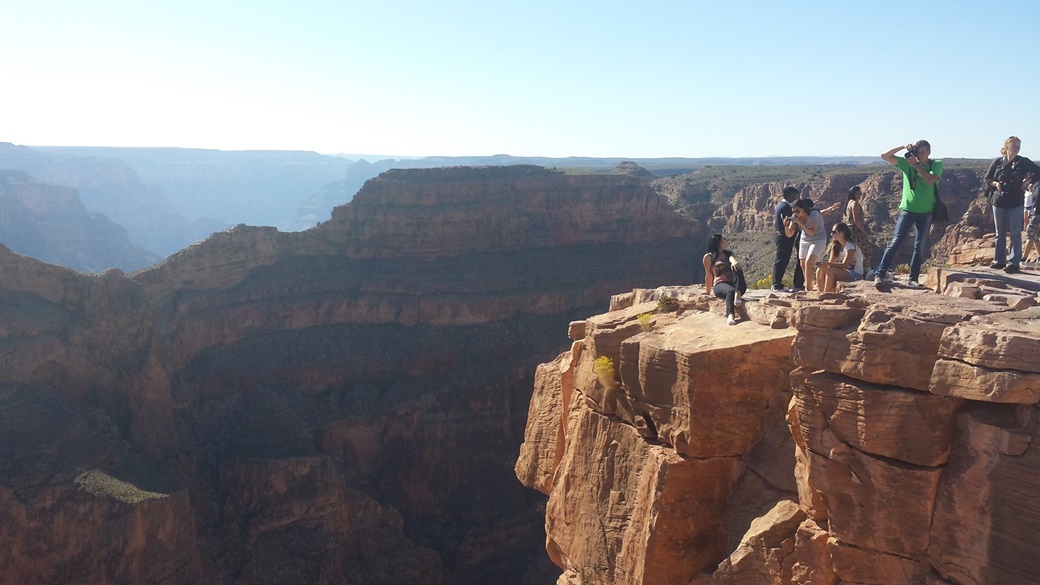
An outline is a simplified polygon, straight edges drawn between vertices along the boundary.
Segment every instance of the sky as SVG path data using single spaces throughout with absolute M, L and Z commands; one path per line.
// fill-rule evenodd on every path
M 168 146 L 230 150 L 264 149 L 413 156 L 681 157 L 872 156 L 916 139 L 929 139 L 935 157 L 994 158 L 1009 134 L 1023 138 L 1022 154 L 1040 160 L 1040 2 L 744 1 L 634 1 L 342 0 L 244 1 L 0 0 L 0 141 L 31 146 Z

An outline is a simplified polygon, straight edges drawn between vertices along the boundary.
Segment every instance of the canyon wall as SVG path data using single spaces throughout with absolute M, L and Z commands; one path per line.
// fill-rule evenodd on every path
M 610 312 L 570 324 L 571 348 L 538 368 L 525 438 L 514 470 L 523 484 L 550 496 L 546 507 L 547 555 L 560 569 L 559 585 L 606 583 L 688 585 L 754 584 L 997 585 L 1035 583 L 1040 569 L 1040 498 L 1040 450 L 1033 444 L 1040 431 L 1040 369 L 1034 357 L 1040 348 L 1039 276 L 1031 274 L 1011 279 L 999 271 L 964 266 L 931 270 L 927 290 L 893 286 L 880 291 L 865 283 L 850 284 L 840 293 L 786 296 L 755 292 L 745 297 L 740 324 L 727 327 L 718 300 L 704 295 L 702 287 L 642 289 L 614 298 Z M 665 296 L 679 300 L 670 307 L 658 301 Z
M 641 285 L 691 283 L 696 260 L 691 249 L 704 238 L 696 224 L 680 217 L 644 180 L 629 176 L 573 175 L 523 166 L 390 172 L 368 182 L 351 203 L 336 209 L 331 219 L 303 233 L 239 226 L 175 254 L 156 267 L 128 276 L 117 270 L 89 277 L 0 249 L 0 502 L 0 581 L 24 583 L 428 584 L 432 583 L 544 583 L 542 496 L 515 483 L 512 470 L 530 402 L 534 365 L 563 349 L 555 331 L 607 302 L 611 293 Z

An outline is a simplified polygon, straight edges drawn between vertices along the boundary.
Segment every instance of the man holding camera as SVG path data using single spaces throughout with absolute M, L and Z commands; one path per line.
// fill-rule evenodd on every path
M 921 266 L 924 260 L 924 249 L 927 244 L 936 198 L 936 185 L 943 171 L 943 161 L 930 159 L 930 144 L 923 139 L 915 143 L 898 146 L 880 155 L 884 160 L 896 166 L 903 174 L 903 188 L 900 209 L 892 239 L 884 251 L 876 271 L 875 284 L 879 285 L 886 282 L 888 270 L 896 252 L 913 226 L 916 230 L 908 284 L 918 287 Z M 902 158 L 895 154 L 905 148 L 906 152 Z

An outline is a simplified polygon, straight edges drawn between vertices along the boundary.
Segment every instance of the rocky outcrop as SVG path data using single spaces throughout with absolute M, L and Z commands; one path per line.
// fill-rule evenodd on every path
M 21 464 L 0 466 L 0 524 L 7 554 L 0 553 L 0 580 L 24 583 L 426 583 L 538 582 L 544 534 L 538 508 L 545 498 L 518 485 L 511 474 L 531 394 L 534 365 L 564 347 L 556 331 L 608 301 L 608 291 L 692 280 L 689 250 L 699 227 L 683 219 L 644 182 L 625 176 L 570 175 L 533 167 L 395 171 L 372 181 L 328 222 L 301 234 L 240 226 L 176 254 L 152 269 L 129 276 L 115 270 L 93 278 L 0 250 L 0 383 L 21 388 L 19 396 L 52 396 L 96 423 L 76 425 L 76 435 L 39 451 L 14 431 L 1 442 Z M 102 437 L 111 455 L 86 457 L 58 445 L 93 444 Z M 53 418 L 36 409 L 19 414 L 30 428 L 48 428 Z M 57 454 L 69 472 L 39 470 L 33 462 Z M 97 486 L 117 485 L 116 493 L 145 494 L 128 502 Z M 132 463 L 150 470 L 148 474 L 125 472 Z
M 84 206 L 75 189 L 43 183 L 23 172 L 13 171 L 0 171 L 0 242 L 15 252 L 83 272 L 98 273 L 113 267 L 128 271 L 144 268 L 157 262 L 159 258 L 133 243 L 124 229 L 102 215 L 89 212 Z
M 1034 492 L 1040 468 L 1033 442 L 1040 431 L 1034 344 L 1040 343 L 1040 308 L 1015 311 L 1004 302 L 959 295 L 970 278 L 997 280 L 997 276 L 933 268 L 929 286 L 948 295 L 897 287 L 880 292 L 864 283 L 848 286 L 842 294 L 798 296 L 795 300 L 753 293 L 745 298 L 743 323 L 727 328 L 716 301 L 691 290 L 638 291 L 618 298 L 610 311 L 571 329 L 577 338 L 572 348 L 550 365 L 539 368 L 526 436 L 515 470 L 526 486 L 549 494 L 546 519 L 548 557 L 563 571 L 558 583 L 619 582 L 635 584 L 980 584 L 1032 583 L 1039 568 L 1034 519 L 1040 516 Z M 1016 295 L 1036 295 L 1040 280 L 1030 276 L 1003 281 Z M 679 299 L 677 312 L 649 302 L 664 295 Z M 620 378 L 603 377 L 603 365 L 609 358 Z

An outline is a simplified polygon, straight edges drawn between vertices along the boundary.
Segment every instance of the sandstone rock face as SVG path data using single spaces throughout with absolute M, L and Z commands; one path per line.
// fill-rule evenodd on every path
M 48 583 L 92 584 L 151 583 L 195 584 L 201 573 L 195 526 L 187 487 L 131 447 L 105 413 L 30 385 L 0 385 L 0 511 L 0 576 L 5 583 L 43 584 Z
M 743 329 L 728 328 L 719 316 L 694 310 L 655 315 L 643 326 L 638 318 L 657 304 L 646 303 L 586 320 L 585 339 L 575 342 L 571 352 L 539 370 L 551 380 L 538 386 L 535 400 L 554 414 L 547 416 L 532 411 L 516 474 L 530 487 L 545 490 L 546 478 L 552 478 L 546 512 L 547 547 L 550 558 L 570 576 L 588 582 L 686 584 L 700 572 L 718 563 L 728 545 L 726 503 L 736 497 L 749 509 L 769 508 L 783 492 L 763 478 L 772 474 L 761 453 L 748 459 L 762 470 L 762 476 L 740 458 L 765 439 L 782 419 L 790 394 L 790 343 L 794 333 L 749 322 Z M 602 359 L 617 364 L 613 379 L 603 374 Z M 707 299 L 695 298 L 690 306 L 708 305 Z M 554 400 L 547 395 L 559 387 L 561 396 Z M 793 442 L 777 446 L 793 453 Z
M 93 475 L 32 471 L 32 460 L 53 456 L 54 448 L 37 453 L 15 433 L 2 443 L 19 463 L 0 474 L 0 540 L 0 581 L 36 583 L 439 583 L 536 582 L 543 571 L 543 520 L 536 510 L 546 499 L 517 485 L 512 474 L 531 395 L 534 366 L 568 347 L 559 330 L 602 307 L 615 290 L 691 281 L 689 251 L 699 227 L 680 218 L 644 181 L 628 176 L 572 176 L 533 167 L 397 171 L 374 181 L 324 224 L 301 234 L 240 226 L 176 254 L 157 267 L 128 277 L 115 270 L 93 278 L 0 250 L 0 382 L 83 409 L 105 423 L 76 429 L 89 444 L 94 436 L 113 437 L 112 456 L 84 458 L 71 449 L 66 467 Z M 112 484 L 121 492 L 158 494 L 140 501 L 111 501 L 100 487 Z M 546 448 L 534 459 L 547 468 L 562 460 L 563 450 Z M 49 529 L 60 518 L 79 518 L 56 532 Z M 28 500 L 21 487 L 29 474 L 35 487 Z M 44 413 L 26 419 L 48 429 Z M 536 473 L 532 481 L 548 485 L 554 478 Z M 61 575 L 40 567 L 61 567 Z
M 897 287 L 883 292 L 859 282 L 839 294 L 799 295 L 792 300 L 754 291 L 745 297 L 746 322 L 728 328 L 718 316 L 717 300 L 692 296 L 671 313 L 654 313 L 649 332 L 631 326 L 666 290 L 636 291 L 613 312 L 588 318 L 582 352 L 567 357 L 577 364 L 567 412 L 549 384 L 540 387 L 539 404 L 555 404 L 552 417 L 531 411 L 524 448 L 565 446 L 565 455 L 554 471 L 552 458 L 519 460 L 516 474 L 529 486 L 534 478 L 553 477 L 546 516 L 548 556 L 564 571 L 560 583 L 595 582 L 714 584 L 1033 584 L 1040 571 L 1036 487 L 1040 482 L 1040 466 L 1034 446 L 1040 425 L 1037 407 L 1035 346 L 1040 338 L 1040 309 L 1013 311 L 1005 304 Z M 688 499 L 671 512 L 673 520 L 686 519 L 683 558 L 655 556 L 654 571 L 640 569 L 658 538 L 675 541 L 675 531 L 642 527 L 642 518 L 657 511 L 657 524 L 665 512 L 659 501 L 676 478 L 670 470 L 692 459 L 701 463 L 738 458 L 738 469 L 717 468 L 713 494 L 687 486 Z M 739 389 L 716 377 L 712 354 L 738 360 L 754 374 L 739 377 Z M 767 374 L 779 366 L 762 347 L 771 336 L 791 344 L 786 382 Z M 1040 284 L 1033 276 L 1004 278 L 976 273 L 969 275 L 1018 292 Z M 593 372 L 596 358 L 617 360 L 620 376 L 611 385 Z M 739 414 L 723 403 L 676 400 L 706 391 L 742 405 Z M 721 507 L 720 516 L 690 521 L 708 500 Z M 751 412 L 770 420 L 786 410 L 786 426 L 754 424 Z M 937 268 L 929 276 L 930 283 L 967 281 Z M 648 476 L 666 485 L 643 496 Z M 709 432 L 707 442 L 678 439 Z M 540 467 L 535 476 L 524 465 Z

